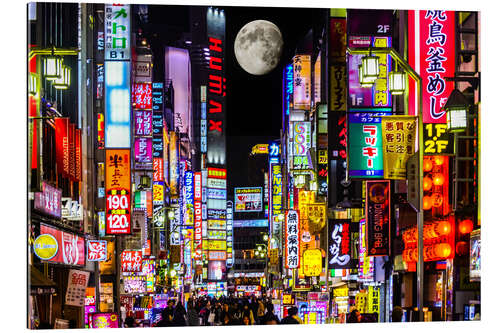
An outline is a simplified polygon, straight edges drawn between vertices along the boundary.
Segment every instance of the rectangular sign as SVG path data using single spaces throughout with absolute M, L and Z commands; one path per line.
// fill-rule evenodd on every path
M 105 148 L 130 148 L 131 119 L 130 94 L 130 62 L 126 61 L 105 61 Z
M 366 218 L 366 233 L 367 245 L 366 249 L 369 256 L 373 256 L 390 255 L 390 238 L 391 234 L 390 225 L 390 180 L 382 180 L 380 181 L 366 181 L 366 210 L 365 214 Z
M 62 210 L 61 202 L 62 196 L 62 190 L 51 186 L 43 180 L 42 185 L 42 192 L 36 192 L 34 200 L 34 209 L 55 217 L 57 218 L 61 218 Z
M 358 266 L 358 281 L 373 281 L 374 275 L 374 257 L 368 255 L 367 251 L 366 228 L 367 228 L 365 219 L 361 219 L 359 223 L 359 235 Z
M 88 240 L 87 243 L 87 260 L 90 261 L 103 261 L 107 260 L 107 241 L 105 240 Z
M 153 111 L 155 111 L 163 113 L 163 100 L 164 96 L 163 95 L 163 91 L 164 87 L 162 82 L 153 82 L 152 85 L 152 107 Z
M 454 87 L 454 81 L 445 81 L 445 77 L 454 77 L 455 71 L 455 12 L 439 10 L 408 10 L 408 64 L 422 77 L 422 103 L 423 123 L 447 123 L 446 111 L 442 109 Z M 409 115 L 418 115 L 418 98 L 416 84 L 413 80 L 409 80 Z
M 65 304 L 73 306 L 81 307 L 85 306 L 85 294 L 86 290 L 89 280 L 90 272 L 70 269 L 68 275 L 68 283 L 65 300 Z
M 89 323 L 90 328 L 119 328 L 119 318 L 117 313 L 109 312 L 107 313 L 96 313 L 90 314 Z
M 142 250 L 124 250 L 121 254 L 121 268 L 122 272 L 142 272 Z
M 193 255 L 196 260 L 202 260 L 202 224 L 203 223 L 202 216 L 202 206 L 201 201 L 195 199 L 194 204 L 194 232 L 193 249 L 194 255 Z M 197 172 L 195 175 L 196 176 Z
M 454 138 L 452 133 L 448 132 L 447 124 L 428 123 L 423 125 L 424 131 L 423 129 L 424 155 L 450 155 L 454 154 Z
M 131 38 L 130 20 L 131 16 L 130 5 L 116 4 L 108 5 L 107 3 L 105 6 L 105 60 L 130 60 Z
M 289 210 L 286 214 L 285 227 L 285 267 L 291 269 L 299 267 L 300 258 L 299 253 L 300 242 L 299 233 L 299 213 L 293 210 Z
M 106 176 L 106 235 L 123 234 L 130 234 L 131 230 L 130 223 L 131 207 L 130 203 L 131 193 L 130 150 L 124 149 L 117 149 L 113 150 L 109 149 L 106 152 L 105 172 Z
M 134 132 L 136 136 L 148 136 L 152 135 L 152 124 L 153 118 L 152 120 L 153 115 L 152 111 L 146 111 L 140 110 L 134 112 L 135 116 L 135 132 Z
M 262 187 L 245 187 L 241 188 L 235 188 L 234 201 L 234 212 L 258 212 L 262 211 Z
M 164 164 L 164 159 L 162 158 L 155 158 L 157 157 L 153 158 L 153 181 L 156 182 L 163 182 L 164 180 L 164 168 L 163 170 Z
M 222 179 L 208 178 L 207 181 L 207 187 L 209 188 L 213 188 L 226 189 L 227 183 L 226 184 L 226 179 Z
M 293 79 L 294 83 L 293 94 L 293 108 L 297 110 L 309 110 L 311 105 L 311 55 L 297 55 L 293 57 Z
M 69 123 L 69 118 L 54 118 L 55 126 L 55 145 L 56 161 L 57 171 L 64 176 L 69 176 L 69 139 L 68 135 Z
M 135 156 L 135 162 L 140 163 L 151 163 L 153 159 L 153 153 L 152 138 L 144 137 L 136 137 L 135 140 L 135 150 L 134 148 Z
M 293 145 L 292 153 L 293 157 L 293 169 L 310 169 L 311 167 L 308 157 L 308 153 L 311 146 L 312 141 L 311 122 L 291 122 L 291 126 Z
M 415 116 L 389 116 L 385 117 L 382 117 L 382 124 L 383 159 L 384 179 L 406 179 L 406 163 L 410 156 L 415 153 L 417 120 Z
M 49 234 L 53 238 L 52 242 L 48 241 L 42 242 L 35 242 L 34 247 L 35 254 L 41 259 L 51 262 L 59 263 L 69 265 L 74 265 L 83 266 L 85 263 L 85 239 L 75 234 L 70 233 L 41 224 L 40 227 L 40 235 Z M 53 256 L 47 259 L 39 253 L 38 249 L 42 249 L 47 247 L 47 244 L 53 245 L 54 238 L 57 244 L 56 247 L 57 249 L 53 255 Z
M 350 220 L 339 220 L 329 219 L 328 223 L 329 223 L 328 229 L 329 233 L 328 238 L 328 269 L 344 269 L 351 268 L 351 251 L 350 228 Z
M 201 172 L 195 172 L 194 175 L 194 195 L 193 199 L 201 201 L 202 199 L 202 177 Z
M 132 96 L 132 105 L 134 109 L 147 110 L 152 110 L 152 94 L 151 83 L 136 83 L 133 85 Z

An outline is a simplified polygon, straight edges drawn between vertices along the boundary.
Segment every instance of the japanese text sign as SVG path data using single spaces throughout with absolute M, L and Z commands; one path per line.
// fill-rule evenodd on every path
M 311 59 L 310 55 L 297 55 L 293 57 L 293 97 L 294 109 L 309 110 L 311 102 Z
M 285 267 L 290 269 L 299 267 L 299 263 L 300 259 L 299 252 L 300 241 L 299 236 L 299 227 L 300 221 L 298 212 L 293 210 L 289 210 L 286 214 L 285 227 Z
M 135 135 L 138 136 L 148 136 L 152 135 L 152 118 L 153 114 L 152 111 L 135 111 Z
M 383 151 L 382 130 L 379 115 L 388 115 L 382 112 L 377 114 L 369 113 L 350 113 L 349 116 L 349 175 L 354 178 L 383 178 Z
M 91 328 L 118 328 L 119 326 L 119 319 L 117 314 L 112 312 L 110 313 L 94 313 L 90 315 L 89 324 Z
M 128 234 L 131 232 L 130 221 L 130 215 L 131 211 L 130 202 L 130 152 L 129 150 L 114 150 L 108 149 L 106 152 L 106 165 L 105 163 L 106 181 L 106 234 Z
M 60 173 L 67 176 L 69 175 L 69 136 L 68 132 L 69 128 L 69 118 L 54 118 L 55 128 L 55 143 L 56 163 L 59 174 Z
M 153 181 L 164 181 L 164 162 L 163 158 L 155 158 L 157 157 L 153 158 Z
M 381 181 L 366 181 L 366 210 L 365 214 L 366 218 L 366 224 L 367 254 L 371 256 L 386 255 L 390 255 L 390 237 L 391 233 L 390 226 L 390 180 L 385 180 Z
M 135 161 L 141 163 L 148 163 L 152 162 L 153 155 L 152 154 L 152 138 L 135 137 Z
M 65 300 L 65 304 L 79 307 L 83 307 L 85 304 L 85 294 L 89 279 L 90 272 L 75 270 L 69 270 L 68 279 L 68 285 Z
M 121 254 L 121 266 L 122 272 L 141 272 L 142 270 L 142 251 L 138 250 L 124 250 Z
M 322 255 L 320 249 L 309 249 L 304 251 L 302 264 L 304 268 L 304 276 L 319 276 L 322 271 Z
M 235 203 L 235 212 L 243 212 L 262 211 L 262 187 L 245 187 L 243 188 L 235 188 L 235 193 L 234 197 Z
M 415 116 L 389 116 L 385 117 L 382 117 L 382 130 L 384 174 L 384 179 L 406 179 L 406 163 L 410 156 L 415 153 L 416 129 L 417 125 Z
M 311 146 L 311 122 L 291 122 L 292 129 L 293 147 L 292 153 L 293 155 L 293 169 L 307 169 L 310 167 L 308 157 L 308 153 Z
M 87 243 L 87 260 L 90 261 L 103 261 L 107 260 L 107 241 L 105 240 L 88 240 Z
M 424 125 L 423 137 L 424 147 L 424 155 L 442 155 L 453 154 L 454 147 L 453 146 L 453 135 L 448 131 L 447 124 L 441 124 L 429 123 Z
M 83 266 L 85 263 L 85 242 L 84 238 L 74 234 L 66 232 L 41 224 L 40 227 L 40 234 L 50 234 L 57 240 L 57 250 L 54 256 L 46 261 L 70 265 L 79 265 Z
M 58 218 L 60 218 L 62 209 L 61 204 L 62 194 L 62 190 L 53 187 L 49 185 L 45 182 L 42 182 L 42 192 L 35 193 L 34 208 L 35 209 Z
M 111 5 L 105 4 L 105 60 L 130 60 L 130 5 L 123 5 L 115 4 Z
M 271 198 L 272 200 L 271 208 L 272 212 L 272 215 L 280 215 L 282 208 L 282 181 L 281 166 L 276 164 L 271 165 L 272 188 L 271 186 L 272 194 Z
M 328 269 L 343 269 L 350 268 L 351 256 L 350 226 L 350 220 L 335 220 L 331 219 L 329 222 L 328 251 Z
M 133 98 L 132 104 L 135 109 L 148 110 L 152 109 L 152 94 L 151 83 L 135 83 L 133 87 L 132 100 Z
M 453 77 L 455 68 L 455 12 L 438 10 L 408 10 L 408 61 L 410 66 L 415 69 L 422 79 L 422 103 L 423 123 L 446 123 L 446 111 L 442 110 L 455 84 L 451 81 L 446 81 L 445 77 Z M 409 114 L 414 115 L 418 114 L 418 98 L 415 81 L 409 80 Z
M 359 244 L 358 257 L 359 261 L 358 272 L 358 278 L 362 281 L 372 281 L 374 276 L 374 256 L 368 256 L 367 252 L 366 237 L 366 220 L 362 219 L 359 223 Z

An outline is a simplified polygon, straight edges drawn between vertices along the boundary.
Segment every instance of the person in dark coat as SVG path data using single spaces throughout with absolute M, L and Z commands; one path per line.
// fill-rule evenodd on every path
M 174 309 L 173 318 L 172 323 L 173 321 L 173 326 L 185 326 L 187 325 L 186 318 L 187 314 L 186 310 L 180 301 L 179 301 Z
M 191 298 L 188 302 L 187 308 L 187 321 L 189 326 L 199 326 L 200 324 L 200 322 L 198 312 L 195 307 L 194 302 Z
M 158 327 L 166 327 L 173 326 L 173 322 L 174 308 L 175 300 L 171 299 L 167 302 L 167 307 L 162 310 L 161 314 L 162 318 L 157 324 Z
M 361 322 L 361 315 L 359 311 L 355 309 L 349 313 L 349 314 L 346 321 L 348 323 L 357 323 Z
M 294 306 L 288 309 L 288 315 L 284 318 L 282 319 L 281 324 L 300 324 L 300 323 L 295 317 L 298 313 L 298 308 Z

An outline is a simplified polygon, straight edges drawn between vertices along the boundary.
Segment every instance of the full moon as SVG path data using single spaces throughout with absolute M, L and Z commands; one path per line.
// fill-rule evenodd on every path
M 240 29 L 236 37 L 234 45 L 234 50 L 237 61 L 242 68 L 249 73 L 255 75 L 263 75 L 268 73 L 276 67 L 280 59 L 283 43 L 282 35 L 278 27 L 274 24 L 265 20 L 256 20 L 248 23 Z

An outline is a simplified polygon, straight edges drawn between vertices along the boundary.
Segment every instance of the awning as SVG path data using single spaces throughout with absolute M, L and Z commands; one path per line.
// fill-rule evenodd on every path
M 30 287 L 31 294 L 52 294 L 56 292 L 57 283 L 44 276 L 45 275 L 32 265 L 31 265 L 29 266 L 30 274 L 30 279 L 28 283 Z

